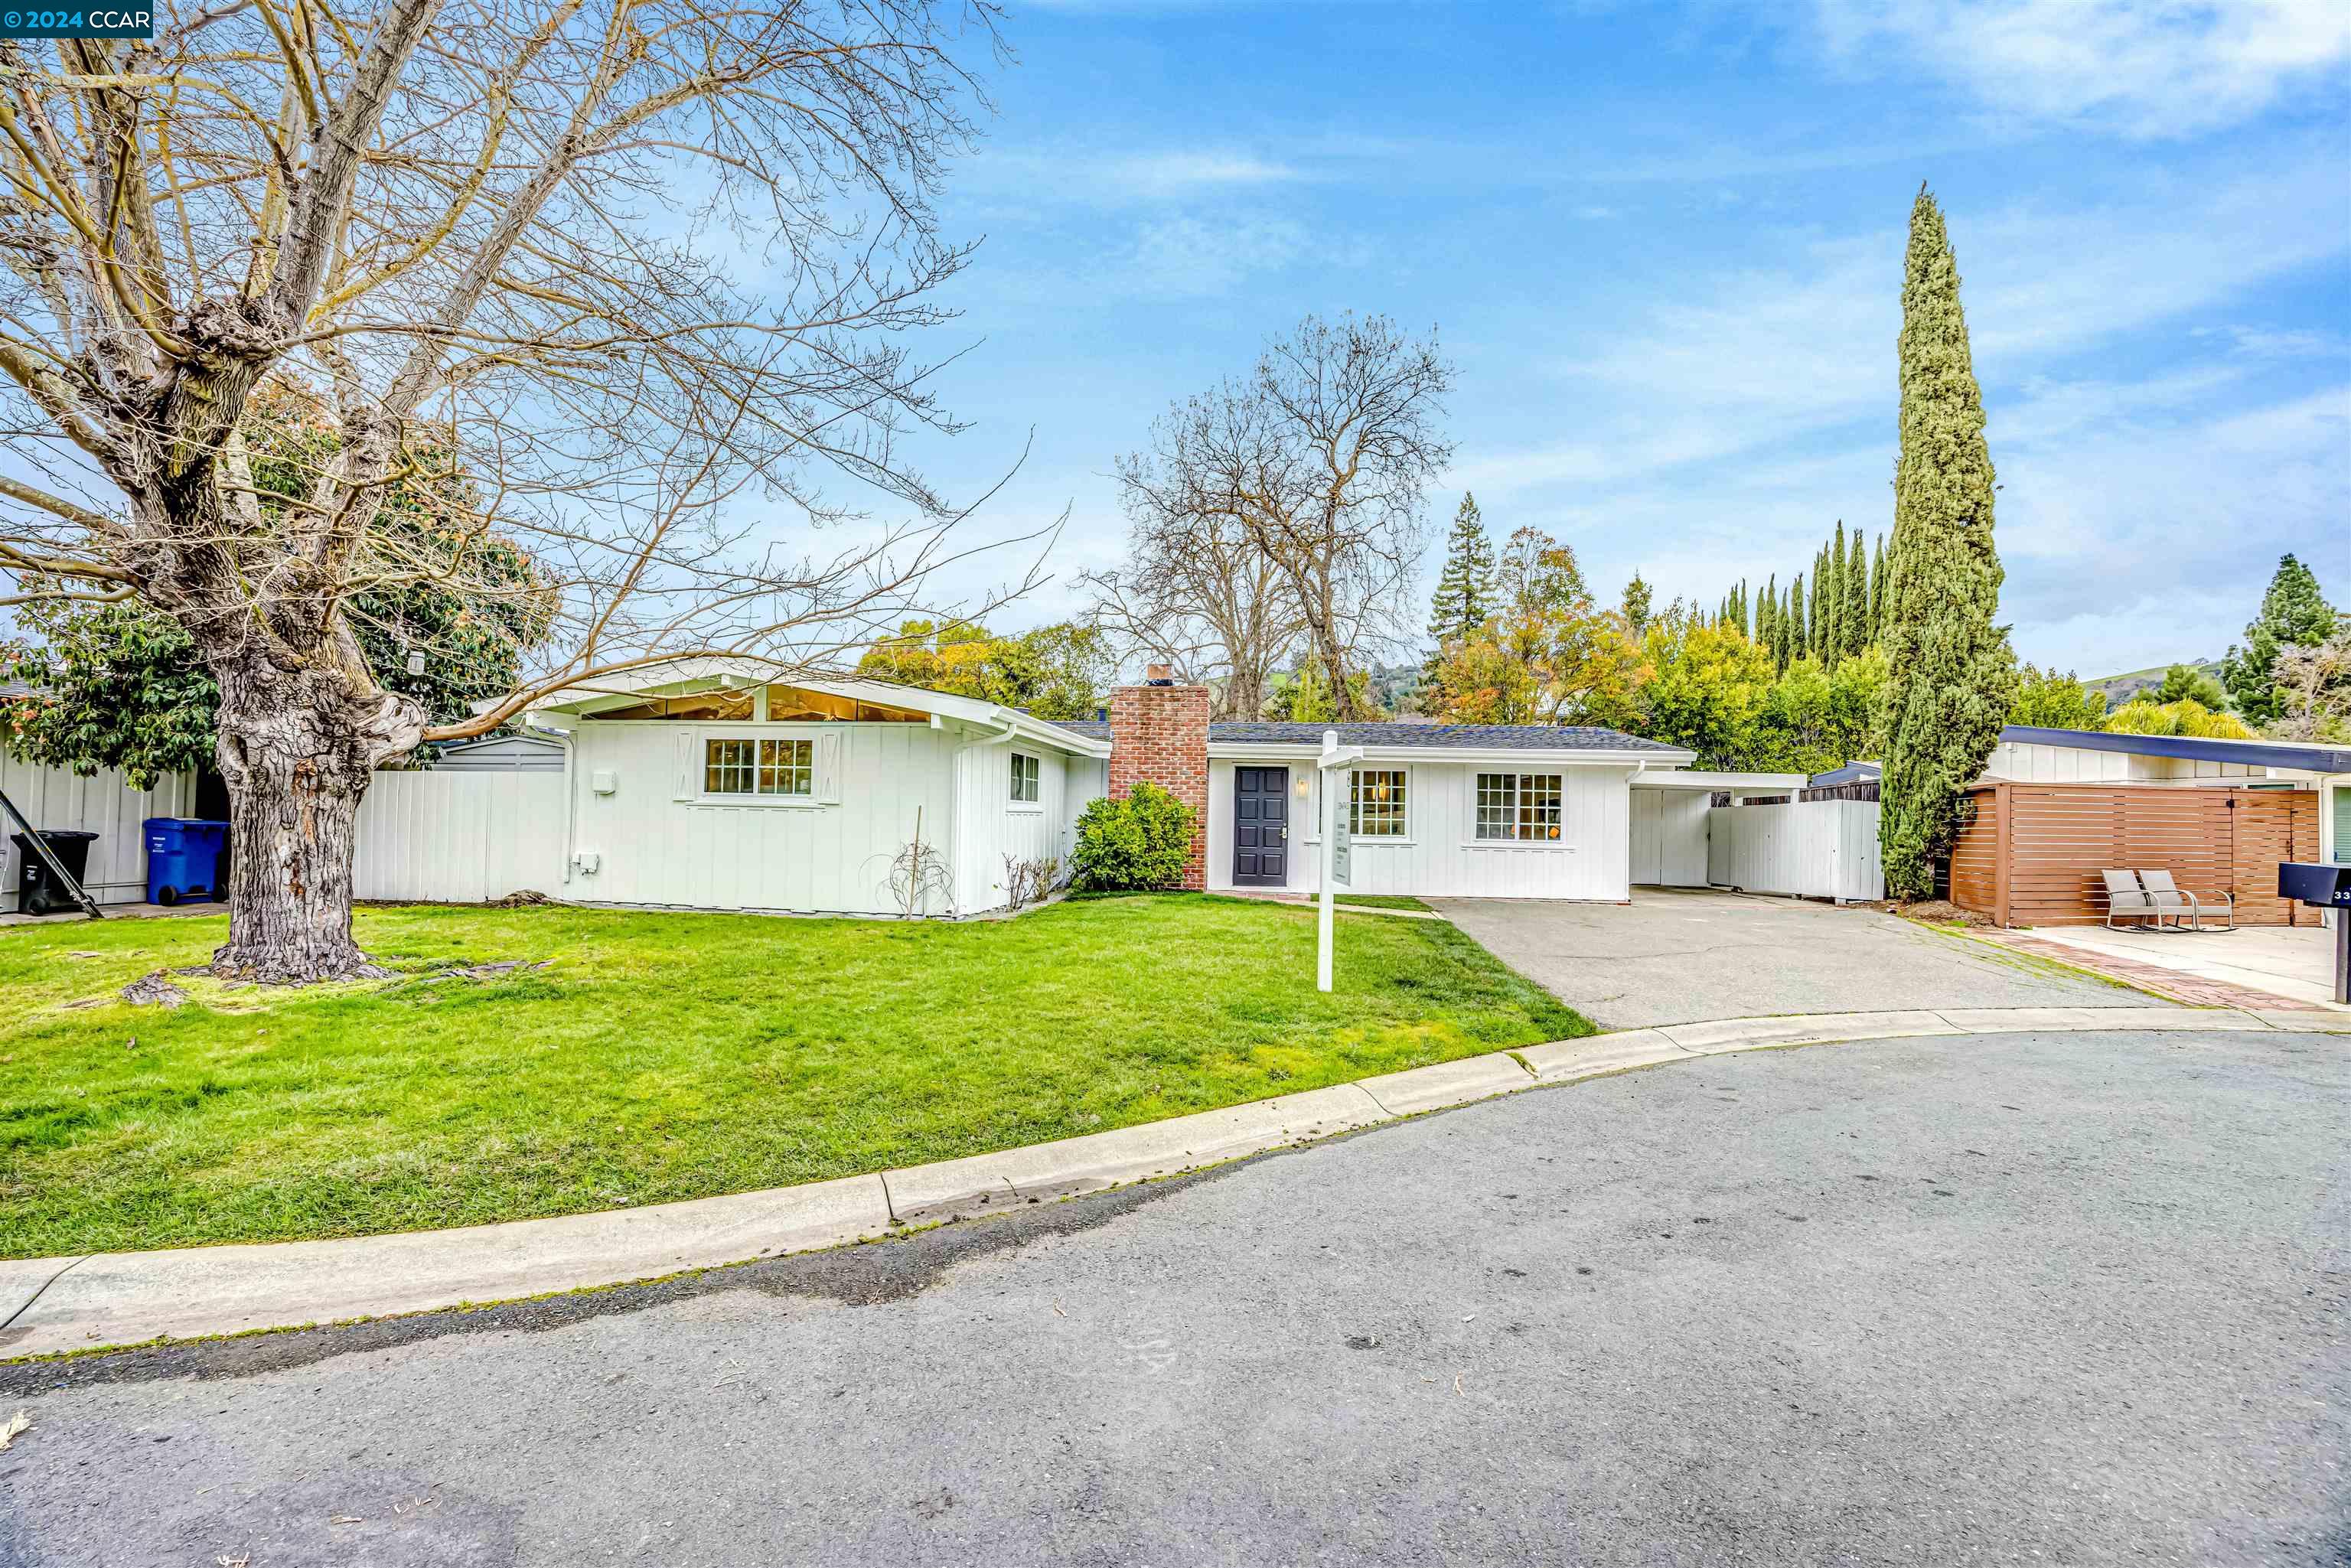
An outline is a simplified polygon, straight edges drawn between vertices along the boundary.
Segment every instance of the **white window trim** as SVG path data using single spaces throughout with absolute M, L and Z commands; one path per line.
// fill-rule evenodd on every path
M 1323 792 L 1331 778 L 1363 771 L 1400 772 L 1405 774 L 1405 833 L 1401 836 L 1350 836 L 1352 848 L 1415 847 L 1416 840 L 1418 783 L 1414 764 L 1384 760 L 1325 772 L 1310 762 L 1292 765 L 1293 779 L 1302 773 L 1310 781 L 1302 837 L 1293 837 L 1292 843 L 1317 846 L 1322 841 Z M 1237 785 L 1228 778 L 1226 785 L 1225 810 L 1228 815 L 1236 809 L 1233 804 Z M 1251 760 L 1235 766 L 1263 766 L 1270 765 Z M 1341 809 L 1344 810 L 1347 798 L 1342 795 Z
M 1038 799 L 1032 801 L 1008 798 L 1006 807 L 1008 813 L 1022 815 L 1040 815 L 1044 812 L 1043 758 L 1041 752 L 1022 751 L 1014 747 L 1008 754 L 1014 758 L 1026 758 L 1036 765 Z M 1007 779 L 1008 789 L 1009 785 L 1009 774 L 1008 769 Z
M 1411 847 L 1416 842 L 1416 834 L 1418 813 L 1418 787 L 1412 766 L 1404 763 L 1382 761 L 1374 763 L 1368 762 L 1333 771 L 1348 780 L 1348 786 L 1338 803 L 1339 810 L 1347 811 L 1352 804 L 1353 775 L 1362 772 L 1390 772 L 1404 775 L 1403 833 L 1395 835 L 1366 835 L 1351 831 L 1350 848 Z M 1321 821 L 1318 799 L 1316 821 L 1318 831 Z
M 828 803 L 823 797 L 821 730 L 831 727 L 810 724 L 732 724 L 697 727 L 695 733 L 693 775 L 697 784 L 690 805 L 700 808 L 800 810 L 821 809 Z M 713 793 L 700 782 L 706 779 L 707 744 L 713 740 L 806 739 L 811 744 L 810 793 L 799 795 Z
M 1489 764 L 1471 767 L 1468 771 L 1468 831 L 1462 847 L 1467 849 L 1550 853 L 1573 852 L 1575 846 L 1567 834 L 1569 786 L 1567 771 L 1546 767 L 1511 768 Z M 1541 840 L 1484 838 L 1477 835 L 1479 776 L 1506 774 L 1515 779 L 1529 777 L 1556 777 L 1560 781 L 1561 837 L 1557 840 Z M 1518 810 L 1514 786 L 1513 812 Z

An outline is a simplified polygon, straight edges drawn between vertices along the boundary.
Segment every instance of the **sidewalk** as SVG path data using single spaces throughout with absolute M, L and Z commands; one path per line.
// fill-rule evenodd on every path
M 2243 927 L 2232 932 L 2179 932 L 2115 931 L 2096 927 L 1970 928 L 1970 937 L 2096 972 L 2191 1006 L 2333 1010 L 2331 934 L 2320 929 Z
M 1975 1033 L 2176 1030 L 2351 1032 L 2351 1013 L 2158 1007 L 1919 1009 L 1740 1019 L 1646 1029 L 1527 1047 L 1102 1134 L 875 1175 L 633 1209 L 382 1237 L 0 1261 L 0 1358 L 13 1359 L 419 1312 L 622 1284 L 792 1253 L 863 1242 L 925 1226 L 1192 1171 L 1501 1094 L 1732 1051 L 1844 1040 Z

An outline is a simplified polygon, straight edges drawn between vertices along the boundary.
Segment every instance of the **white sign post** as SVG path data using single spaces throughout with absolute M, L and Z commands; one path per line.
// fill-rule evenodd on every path
M 1319 867 L 1318 930 L 1318 991 L 1332 991 L 1334 901 L 1336 887 L 1346 882 L 1349 874 L 1350 848 L 1345 812 L 1341 809 L 1340 795 L 1347 775 L 1342 770 L 1361 758 L 1362 747 L 1340 748 L 1336 731 L 1326 730 L 1319 763 L 1322 800 Z

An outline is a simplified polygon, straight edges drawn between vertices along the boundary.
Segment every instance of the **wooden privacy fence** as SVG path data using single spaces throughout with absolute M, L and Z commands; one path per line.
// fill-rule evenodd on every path
M 2237 923 L 2259 925 L 2316 925 L 2319 915 L 2276 896 L 2276 867 L 2280 861 L 2317 859 L 2319 795 L 2314 791 L 2000 782 L 1978 787 L 1967 795 L 1973 819 L 1960 831 L 1950 861 L 1950 899 L 1960 907 L 1986 914 L 2000 926 L 2102 924 L 2108 911 L 2102 873 L 2105 869 L 2168 869 L 2180 887 L 2199 894 L 2221 891 L 2234 894 Z
M 1713 884 L 1761 893 L 1778 893 L 1849 902 L 1883 899 L 1884 882 L 1878 847 L 1879 805 L 1874 801 L 1828 800 L 1715 807 L 1708 812 L 1708 880 Z

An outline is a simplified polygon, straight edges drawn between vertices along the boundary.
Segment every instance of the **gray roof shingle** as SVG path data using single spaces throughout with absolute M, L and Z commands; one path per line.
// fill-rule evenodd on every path
M 1319 746 L 1325 731 L 1336 730 L 1342 746 L 1485 749 L 1642 751 L 1667 752 L 1681 749 L 1604 727 L 1583 726 L 1528 726 L 1453 725 L 1388 722 L 1332 723 L 1228 722 L 1209 726 L 1210 741 Z
M 1319 746 L 1325 730 L 1337 730 L 1342 746 L 1479 749 L 1671 752 L 1680 748 L 1600 727 L 1449 725 L 1404 722 L 1300 723 L 1246 721 L 1210 724 L 1207 736 L 1211 742 Z M 1060 727 L 1097 739 L 1111 739 L 1111 726 L 1102 720 L 1056 721 Z

